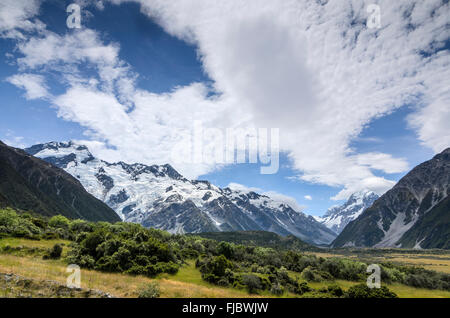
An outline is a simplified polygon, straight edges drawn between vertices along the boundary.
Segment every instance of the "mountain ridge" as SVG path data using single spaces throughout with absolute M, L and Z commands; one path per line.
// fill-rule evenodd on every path
M 389 247 L 422 248 L 421 241 L 426 241 L 426 248 L 450 248 L 450 232 L 442 230 L 442 223 L 449 224 L 448 219 L 450 212 L 448 203 L 450 191 L 450 147 L 441 152 L 431 159 L 417 166 L 407 174 L 390 190 L 377 200 L 356 219 L 348 224 L 332 244 L 333 247 L 355 246 L 360 247 Z M 428 219 L 428 226 L 424 229 L 422 225 Z M 441 217 L 434 217 L 430 222 L 429 217 L 437 214 Z M 435 238 L 433 241 L 428 238 L 433 234 Z
M 168 164 L 147 166 L 143 164 L 111 163 L 95 158 L 86 146 L 71 142 L 64 143 L 52 142 L 45 144 L 35 145 L 26 149 L 27 152 L 59 166 L 78 179 L 90 193 L 113 208 L 123 220 L 142 224 L 148 227 L 155 227 L 174 233 L 225 231 L 243 231 L 248 230 L 271 231 L 281 235 L 294 235 L 310 243 L 322 245 L 328 244 L 336 237 L 335 233 L 312 218 L 282 202 L 261 194 L 228 188 L 221 189 L 207 181 L 186 179 Z
M 342 205 L 329 208 L 323 217 L 316 217 L 316 221 L 317 220 L 338 234 L 344 229 L 346 225 L 358 217 L 362 212 L 373 204 L 379 197 L 375 192 L 368 190 L 363 190 L 352 194 L 346 202 Z
M 30 210 L 43 215 L 50 216 L 61 214 L 70 218 L 80 218 L 92 221 L 119 221 L 120 219 L 112 209 L 89 194 L 79 181 L 63 170 L 40 159 L 36 158 L 20 149 L 10 147 L 0 141 L 0 204 L 22 210 Z

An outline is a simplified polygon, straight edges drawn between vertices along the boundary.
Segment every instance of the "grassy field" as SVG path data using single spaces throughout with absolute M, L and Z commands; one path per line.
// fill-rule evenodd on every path
M 244 290 L 229 288 L 222 288 L 203 281 L 200 273 L 195 267 L 194 261 L 190 261 L 174 275 L 163 274 L 153 279 L 147 277 L 113 273 L 105 273 L 82 269 L 81 274 L 81 287 L 88 290 L 98 290 L 116 297 L 137 297 L 141 288 L 151 282 L 158 281 L 161 291 L 161 297 L 175 298 L 184 297 L 202 298 L 207 297 L 239 298 L 244 297 L 274 297 L 270 294 L 250 295 Z M 46 241 L 34 241 L 14 238 L 0 239 L 0 248 L 7 246 L 18 248 L 36 249 L 36 253 L 23 254 L 19 253 L 0 254 L 0 273 L 13 273 L 37 281 L 53 281 L 65 285 L 68 273 L 66 273 L 67 264 L 60 260 L 43 260 L 41 251 L 51 248 L 55 243 L 64 244 L 63 255 L 67 253 L 69 242 L 60 240 Z M 428 268 L 433 266 L 447 272 L 449 265 L 448 255 L 400 255 L 389 254 L 389 260 L 409 264 L 422 265 Z M 386 285 L 400 297 L 421 297 L 450 298 L 450 292 L 435 290 L 418 289 L 398 284 Z M 329 285 L 336 284 L 345 290 L 357 283 L 341 280 L 331 282 L 307 283 L 316 290 Z M 302 281 L 298 273 L 291 272 L 290 275 Z M 326 255 L 322 253 L 321 257 L 336 257 L 335 253 Z M 281 297 L 294 297 L 295 295 L 286 293 Z
M 333 253 L 307 252 L 306 253 L 315 255 L 319 257 L 329 258 L 330 257 L 343 257 L 357 259 L 374 263 L 390 262 L 405 265 L 410 265 L 419 266 L 427 269 L 445 273 L 450 273 L 450 252 L 445 254 L 418 253 L 389 253 L 382 255 L 374 255 L 370 253 L 360 253 L 356 255 Z
M 450 298 L 450 292 L 441 290 L 432 290 L 416 288 L 411 287 L 400 284 L 385 284 L 389 289 L 397 294 L 401 298 Z M 343 280 L 335 280 L 328 282 L 310 282 L 308 283 L 312 288 L 317 289 L 323 288 L 335 284 L 339 286 L 344 290 L 346 290 L 351 286 L 359 284 L 359 282 L 354 282 Z M 300 278 L 300 274 L 292 272 L 290 274 L 294 277 Z
M 162 275 L 154 279 L 142 276 L 134 276 L 116 273 L 104 273 L 96 271 L 81 269 L 81 287 L 87 289 L 93 289 L 102 291 L 110 294 L 116 297 L 137 297 L 141 288 L 147 284 L 154 281 L 158 281 L 161 289 L 161 297 L 176 298 L 182 297 L 195 298 L 202 298 L 206 297 L 217 298 L 232 298 L 253 297 L 244 291 L 228 288 L 221 288 L 207 283 L 202 280 L 199 272 L 195 269 L 194 262 L 191 262 L 180 269 L 176 275 Z M 20 255 L 0 254 L 0 273 L 12 273 L 32 279 L 40 281 L 45 280 L 49 280 L 65 284 L 68 275 L 66 272 L 67 264 L 60 260 L 43 260 L 42 257 L 33 255 Z M 51 247 L 56 243 L 64 243 L 63 255 L 68 251 L 68 242 L 62 241 L 34 241 L 12 238 L 0 239 L 0 247 L 8 246 L 15 247 L 19 247 L 23 246 L 46 249 Z

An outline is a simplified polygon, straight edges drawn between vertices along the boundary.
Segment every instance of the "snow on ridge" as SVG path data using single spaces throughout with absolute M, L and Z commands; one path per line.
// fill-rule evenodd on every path
M 182 204 L 188 200 L 194 204 L 193 213 L 204 213 L 205 217 L 211 221 L 211 225 L 219 230 L 222 225 L 229 229 L 230 220 L 222 218 L 221 214 L 214 211 L 214 207 L 238 214 L 229 216 L 236 225 L 246 229 L 249 225 L 244 222 L 252 221 L 259 225 L 257 218 L 265 217 L 272 222 L 270 226 L 275 231 L 282 229 L 302 238 L 308 229 L 298 227 L 299 223 L 311 228 L 313 232 L 322 233 L 315 236 L 314 241 L 323 244 L 328 243 L 332 238 L 333 232 L 328 233 L 322 230 L 322 226 L 312 217 L 308 220 L 304 213 L 293 208 L 280 196 L 274 198 L 268 195 L 240 189 L 220 188 L 207 181 L 199 180 L 189 180 L 181 176 L 169 165 L 157 165 L 149 166 L 142 164 L 128 164 L 123 162 L 109 163 L 100 159 L 93 157 L 88 148 L 73 142 L 67 143 L 49 143 L 28 148 L 35 156 L 56 164 L 78 179 L 87 191 L 110 206 L 125 221 L 139 223 L 145 222 L 151 216 L 164 211 L 174 203 Z M 162 228 L 173 233 L 179 233 L 185 230 L 183 220 L 179 218 L 183 211 L 177 211 L 175 206 L 171 211 L 176 219 L 158 220 L 152 226 Z M 195 212 L 195 206 L 200 211 Z M 244 206 L 238 205 L 240 201 Z M 254 214 L 255 209 L 259 210 Z
M 328 209 L 324 216 L 317 220 L 329 228 L 339 234 L 345 227 L 349 223 L 354 220 L 362 214 L 364 210 L 371 206 L 374 201 L 379 197 L 375 192 L 368 190 L 362 190 L 351 195 L 347 201 L 341 206 L 333 206 Z

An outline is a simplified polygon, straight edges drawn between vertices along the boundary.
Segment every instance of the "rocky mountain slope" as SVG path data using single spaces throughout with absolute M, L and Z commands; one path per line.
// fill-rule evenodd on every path
M 347 202 L 340 206 L 335 206 L 329 209 L 323 217 L 315 217 L 317 221 L 323 224 L 338 234 L 341 233 L 347 224 L 357 218 L 362 212 L 373 204 L 375 200 L 380 197 L 372 191 L 366 190 L 355 193 L 351 195 Z
M 105 204 L 88 193 L 83 187 L 80 182 L 64 171 L 28 154 L 22 150 L 10 147 L 0 141 L 0 205 L 25 210 L 30 210 L 48 216 L 60 214 L 70 218 L 80 218 L 92 221 L 121 221 L 114 211 Z
M 282 235 L 293 235 L 311 243 L 320 244 L 328 244 L 336 237 L 335 233 L 315 220 L 314 218 L 294 209 L 285 203 L 261 194 L 217 187 L 207 181 L 187 180 L 169 165 L 155 165 L 149 166 L 141 164 L 109 163 L 93 157 L 86 147 L 72 142 L 66 143 L 53 142 L 34 146 L 25 150 L 30 153 L 63 169 L 78 179 L 91 194 L 106 203 L 118 213 L 123 220 L 165 230 L 174 233 L 192 233 L 222 231 L 245 231 L 249 230 L 270 231 Z
M 334 247 L 350 246 L 373 247 L 445 248 L 450 248 L 450 207 L 449 203 L 450 187 L 450 147 L 430 160 L 418 165 L 404 177 L 390 190 L 377 200 L 371 207 L 367 209 L 355 220 L 349 223 L 333 243 Z

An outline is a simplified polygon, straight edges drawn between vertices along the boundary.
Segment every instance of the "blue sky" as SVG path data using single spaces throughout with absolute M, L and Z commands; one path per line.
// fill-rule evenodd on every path
M 380 2 L 382 27 L 375 30 L 366 28 L 365 1 L 355 8 L 346 2 L 341 7 L 285 1 L 267 1 L 266 7 L 251 2 L 245 4 L 237 0 L 216 8 L 205 2 L 178 2 L 103 1 L 101 6 L 89 1 L 78 1 L 82 10 L 81 29 L 68 29 L 66 8 L 72 1 L 8 1 L 4 3 L 17 14 L 5 16 L 6 6 L 0 8 L 0 92 L 1 96 L 0 139 L 15 146 L 23 147 L 42 142 L 76 140 L 86 143 L 94 154 L 109 161 L 119 160 L 152 164 L 169 162 L 188 177 L 206 179 L 220 186 L 236 183 L 265 192 L 272 191 L 294 198 L 309 214 L 322 215 L 328 207 L 343 202 L 352 192 L 368 189 L 382 194 L 413 167 L 449 146 L 448 33 L 445 28 L 445 16 L 449 14 L 448 3 L 437 1 L 427 8 L 419 3 L 412 9 L 409 2 Z M 172 162 L 171 150 L 178 141 L 178 131 L 190 131 L 193 120 L 201 120 L 206 127 L 225 129 L 232 127 L 280 128 L 280 170 L 275 174 L 260 174 L 260 164 L 235 164 L 223 166 L 208 162 L 197 165 Z

